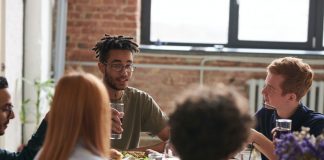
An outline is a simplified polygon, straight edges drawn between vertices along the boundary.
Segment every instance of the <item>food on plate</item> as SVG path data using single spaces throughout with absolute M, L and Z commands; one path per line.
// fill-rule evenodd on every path
M 113 160 L 122 160 L 123 155 L 121 155 L 123 154 L 118 151 L 114 149 L 110 149 L 110 158 Z
M 122 151 L 123 158 L 130 157 L 132 157 L 136 159 L 137 160 L 148 160 L 148 158 L 145 154 L 145 152 L 137 151 Z

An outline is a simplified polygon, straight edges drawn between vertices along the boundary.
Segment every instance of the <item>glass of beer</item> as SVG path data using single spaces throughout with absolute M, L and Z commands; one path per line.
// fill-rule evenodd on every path
M 276 135 L 275 137 L 280 139 L 281 135 L 286 134 L 291 132 L 291 127 L 292 121 L 289 119 L 277 119 L 276 122 Z
M 122 113 L 120 119 L 121 123 L 123 121 L 124 111 L 124 103 L 110 103 L 111 107 L 118 111 L 118 112 Z M 116 133 L 112 132 L 111 137 L 111 139 L 120 139 L 122 138 L 122 134 L 120 133 Z

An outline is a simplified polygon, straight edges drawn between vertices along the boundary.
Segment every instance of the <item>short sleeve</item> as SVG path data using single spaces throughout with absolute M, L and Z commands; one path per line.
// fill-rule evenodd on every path
M 146 94 L 145 97 L 146 100 L 143 101 L 143 105 L 142 124 L 142 131 L 145 132 L 150 132 L 153 134 L 158 134 L 162 129 L 166 127 L 168 118 L 167 117 L 160 108 L 158 104 L 156 103 L 152 97 Z

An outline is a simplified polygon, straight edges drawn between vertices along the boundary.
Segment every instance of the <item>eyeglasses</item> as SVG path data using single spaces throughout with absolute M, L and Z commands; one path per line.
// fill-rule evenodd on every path
M 14 106 L 10 104 L 8 104 L 1 108 L 1 111 L 6 112 L 8 113 L 9 117 L 13 114 L 13 108 Z
M 135 70 L 135 66 L 132 64 L 122 65 L 124 64 L 117 64 L 111 63 L 113 64 L 108 64 L 107 62 L 103 63 L 108 66 L 114 70 L 114 71 L 119 72 L 120 72 L 125 69 L 125 71 L 129 72 L 133 72 Z

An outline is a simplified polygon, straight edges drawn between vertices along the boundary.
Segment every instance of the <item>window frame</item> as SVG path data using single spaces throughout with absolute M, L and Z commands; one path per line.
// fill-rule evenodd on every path
M 227 44 L 217 44 L 195 43 L 186 43 L 164 42 L 159 43 L 163 45 L 180 46 L 187 46 L 208 47 L 212 47 L 215 45 L 222 45 L 229 48 L 251 48 L 274 49 L 287 49 L 310 50 L 324 50 L 323 43 L 323 34 L 324 4 L 324 0 L 309 0 L 309 10 L 307 40 L 306 42 L 282 42 L 260 41 L 256 41 L 238 40 L 238 29 L 239 5 L 236 0 L 230 0 L 230 6 L 228 36 L 228 40 Z M 157 43 L 150 41 L 151 1 L 151 0 L 142 0 L 141 9 L 141 44 L 150 45 L 154 45 Z M 313 37 L 315 37 L 315 45 L 313 45 Z

